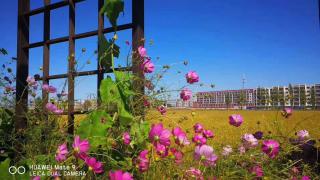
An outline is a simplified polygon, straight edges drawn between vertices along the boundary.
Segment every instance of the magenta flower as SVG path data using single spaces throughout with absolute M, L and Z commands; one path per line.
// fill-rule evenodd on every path
M 241 115 L 237 114 L 232 114 L 234 115 L 229 116 L 229 124 L 235 126 L 235 127 L 239 127 L 243 122 L 243 117 Z
M 261 178 L 259 177 L 263 177 L 264 174 L 263 171 L 262 167 L 258 165 L 256 165 L 250 169 L 250 172 L 254 174 L 256 175 L 254 176 Z
M 155 69 L 154 64 L 150 61 L 152 60 L 148 59 L 142 63 L 141 66 L 141 71 L 142 69 L 144 73 L 152 73 Z
M 163 105 L 160 106 L 156 109 L 162 114 L 160 115 L 164 115 L 167 111 L 165 106 Z
M 293 110 L 290 108 L 284 108 L 282 112 L 282 116 L 286 117 L 284 118 L 289 118 L 292 114 Z
M 213 132 L 210 130 L 203 130 L 203 136 L 207 138 L 213 138 L 214 136 Z
M 242 137 L 242 141 L 245 148 L 249 149 L 257 146 L 258 144 L 258 140 L 251 134 L 244 134 Z
M 31 179 L 34 180 L 41 180 L 40 176 L 35 176 Z
M 199 77 L 197 73 L 194 71 L 190 71 L 185 75 L 186 77 L 186 79 L 189 84 L 191 84 L 195 83 L 199 81 Z
M 157 143 L 156 146 L 156 151 L 159 156 L 164 157 L 168 156 L 168 147 L 166 147 L 166 146 L 159 143 Z
M 196 134 L 193 138 L 192 140 L 194 140 L 192 141 L 198 145 L 202 145 L 206 144 L 207 140 L 204 136 L 203 138 L 203 135 L 200 134 Z
M 55 114 L 62 114 L 63 112 L 63 110 L 59 109 L 58 108 L 56 105 L 50 102 L 49 101 L 46 105 L 46 109 L 50 112 L 54 113 Z
M 265 140 L 264 142 L 263 140 L 262 147 L 262 151 L 268 155 L 269 157 L 273 159 L 274 158 L 278 155 L 280 146 L 278 142 L 275 140 Z
M 149 150 L 145 150 L 141 151 L 138 157 L 138 163 L 139 163 L 138 165 L 140 172 L 144 172 L 148 170 L 149 166 L 148 151 Z
M 190 143 L 190 142 L 187 138 L 186 133 L 179 127 L 177 127 L 172 130 L 173 137 L 174 135 L 175 143 L 178 145 L 189 145 Z
M 138 52 L 141 57 L 143 58 L 147 56 L 147 52 L 145 48 L 143 46 L 139 46 L 138 48 Z
M 15 88 L 11 86 L 7 85 L 6 87 L 5 85 L 5 91 L 8 93 L 16 90 L 15 89 Z
M 184 154 L 180 151 L 175 148 L 170 148 L 170 152 L 171 152 L 174 158 L 176 164 L 178 164 L 182 163 L 183 158 Z
M 227 146 L 223 147 L 222 155 L 225 156 L 227 156 L 233 152 L 231 151 L 233 151 L 231 146 L 229 145 L 225 145 Z
M 57 89 L 56 91 L 56 88 L 47 84 L 43 84 L 42 89 L 47 92 L 50 93 L 56 93 Z
M 144 102 L 144 106 L 146 107 L 150 107 L 150 105 L 151 105 L 149 101 L 145 99 Z
M 95 171 L 93 172 L 98 174 L 103 173 L 103 168 L 102 163 L 97 161 L 95 158 L 91 157 L 91 158 L 89 157 L 85 159 L 85 162 L 89 168 L 89 171 Z
M 192 167 L 188 170 L 186 170 L 186 175 L 190 177 L 195 178 L 197 180 L 202 180 L 204 179 L 202 173 L 199 169 L 196 169 Z
M 312 179 L 308 176 L 304 176 L 300 179 L 303 180 L 310 180 Z
M 168 130 L 163 128 L 162 122 L 158 124 L 153 124 L 151 129 L 149 133 L 149 138 L 151 142 L 155 144 L 155 143 L 159 142 L 161 144 L 166 146 L 170 146 L 170 140 L 171 132 Z
M 183 101 L 187 101 L 187 100 L 191 99 L 192 95 L 192 92 L 188 89 L 187 88 L 183 89 L 180 93 L 180 97 Z
M 129 145 L 131 141 L 131 138 L 129 133 L 128 132 L 124 132 L 123 135 L 123 137 L 122 138 L 125 145 Z
M 90 145 L 88 141 L 89 140 L 81 140 L 79 136 L 75 136 L 73 145 L 72 145 L 74 149 L 74 151 L 78 154 L 87 153 L 90 147 Z
M 38 85 L 37 82 L 34 77 L 30 76 L 28 76 L 26 80 L 28 84 L 28 86 L 33 87 L 35 89 L 36 89 Z
M 301 130 L 297 132 L 297 135 L 300 141 L 301 140 L 302 141 L 308 138 L 309 136 L 309 132 L 306 130 Z
M 206 166 L 215 166 L 217 161 L 218 157 L 214 154 L 213 149 L 211 146 L 205 145 L 201 145 L 203 146 L 196 146 L 194 154 L 194 158 L 197 160 L 201 160 L 204 164 Z
M 203 129 L 204 129 L 202 125 L 200 123 L 196 123 L 193 127 L 195 132 L 198 133 L 202 133 Z
M 109 179 L 112 180 L 133 180 L 133 176 L 128 172 L 123 172 L 122 170 L 119 170 L 115 171 L 110 171 L 109 174 Z
M 58 147 L 57 152 L 56 150 L 56 155 L 55 157 L 56 161 L 60 162 L 66 160 L 66 156 L 68 153 L 68 151 L 66 143 L 63 144 L 59 146 Z

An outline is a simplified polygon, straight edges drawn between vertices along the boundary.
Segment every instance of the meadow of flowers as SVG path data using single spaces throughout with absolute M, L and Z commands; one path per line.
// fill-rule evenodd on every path
M 116 33 L 107 41 L 104 36 L 99 38 L 105 43 L 98 53 L 103 55 L 99 60 L 102 66 L 110 63 L 115 77 L 108 76 L 102 81 L 100 89 L 101 97 L 101 105 L 89 113 L 75 124 L 75 131 L 73 135 L 68 134 L 66 125 L 63 121 L 63 105 L 53 98 L 48 101 L 42 110 L 41 99 L 34 108 L 26 112 L 28 127 L 18 137 L 12 126 L 1 126 L 1 130 L 5 130 L 7 135 L 2 137 L 8 140 L 1 142 L 1 154 L 0 175 L 1 179 L 101 179 L 120 180 L 143 179 L 289 179 L 319 179 L 320 168 L 318 155 L 319 149 L 317 140 L 319 128 L 318 122 L 313 122 L 315 127 L 307 126 L 312 129 L 301 129 L 298 122 L 294 128 L 286 128 L 299 112 L 289 108 L 277 111 L 270 111 L 274 116 L 262 117 L 254 117 L 255 123 L 247 115 L 250 111 L 215 111 L 220 116 L 218 120 L 214 120 L 215 116 L 208 116 L 204 119 L 205 111 L 167 109 L 160 96 L 170 91 L 157 85 L 170 66 L 166 65 L 159 70 L 155 64 L 152 57 L 148 56 L 148 49 L 144 46 L 140 46 L 136 51 L 130 52 L 128 58 L 140 60 L 140 70 L 145 74 L 145 79 L 140 79 L 130 72 L 122 72 L 115 69 L 116 58 L 119 53 L 119 48 L 116 44 L 118 37 Z M 26 79 L 28 86 L 25 91 L 35 102 L 38 90 L 42 90 L 52 95 L 56 95 L 59 88 L 45 83 L 38 82 L 38 75 L 31 75 Z M 188 70 L 182 75 L 186 85 L 177 90 L 182 100 L 187 102 L 192 96 L 193 92 L 188 87 L 200 84 L 200 77 L 196 70 Z M 112 6 L 105 6 L 102 12 L 106 14 L 112 25 L 116 25 L 116 19 L 123 10 L 123 0 L 114 0 Z M 10 165 L 26 167 L 27 173 L 12 175 L 7 173 Z M 13 115 L 5 111 L 1 111 L 1 116 L 9 122 L 5 125 L 13 125 Z M 146 89 L 143 95 L 133 87 L 133 82 L 139 81 Z M 2 83 L 8 95 L 13 95 L 15 90 L 11 83 Z M 53 166 L 40 172 L 32 169 L 32 165 L 51 165 Z M 298 116 L 301 122 L 308 121 L 308 117 Z M 312 112 L 315 118 L 318 118 L 319 112 Z M 14 148 L 18 145 L 22 148 L 18 151 Z M 59 96 L 67 96 L 66 91 Z M 221 124 L 224 128 L 215 129 Z M 125 43 L 130 47 L 130 41 Z M 6 76 L 5 81 L 11 80 Z M 187 66 L 187 61 L 182 63 Z M 145 107 L 140 109 L 141 105 Z

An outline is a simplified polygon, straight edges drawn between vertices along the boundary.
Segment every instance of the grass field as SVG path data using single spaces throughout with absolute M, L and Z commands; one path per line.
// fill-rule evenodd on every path
M 193 133 L 192 126 L 197 122 L 202 123 L 206 129 L 213 130 L 215 135 L 214 142 L 224 145 L 227 144 L 233 145 L 239 142 L 240 137 L 245 133 L 253 133 L 256 131 L 261 130 L 266 134 L 270 132 L 274 135 L 290 136 L 294 136 L 297 131 L 304 129 L 309 131 L 311 138 L 320 139 L 320 111 L 294 111 L 292 115 L 287 119 L 281 116 L 281 112 L 277 111 L 266 111 L 244 110 L 204 110 L 196 109 L 198 110 L 186 109 L 168 109 L 167 114 L 163 116 L 157 111 L 149 111 L 146 119 L 152 123 L 157 123 L 162 122 L 166 128 L 171 128 L 178 126 L 188 131 L 190 139 Z M 243 124 L 237 128 L 228 124 L 228 117 L 232 114 L 240 114 L 243 116 L 244 120 Z M 76 123 L 85 118 L 82 114 L 81 116 L 76 116 Z M 194 112 L 195 116 L 192 116 L 192 112 Z
M 305 129 L 309 131 L 311 138 L 320 139 L 320 111 L 294 111 L 293 115 L 286 119 L 287 118 L 282 117 L 281 112 L 275 111 L 230 110 L 203 110 L 173 109 L 169 109 L 166 115 L 162 116 L 156 111 L 149 112 L 147 119 L 153 123 L 162 122 L 167 127 L 181 126 L 184 129 L 188 129 L 191 134 L 193 134 L 192 126 L 197 122 L 200 122 L 206 128 L 214 131 L 215 135 L 214 141 L 223 144 L 234 144 L 235 142 L 239 142 L 240 137 L 245 133 L 253 133 L 258 130 L 268 133 L 270 131 L 273 135 L 294 136 L 296 132 L 302 129 Z M 232 114 L 240 114 L 243 116 L 244 120 L 243 124 L 239 128 L 229 125 L 228 117 Z M 194 112 L 195 116 L 192 116 L 192 112 Z

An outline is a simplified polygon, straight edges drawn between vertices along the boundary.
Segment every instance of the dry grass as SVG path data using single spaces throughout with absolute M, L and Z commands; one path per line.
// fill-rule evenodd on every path
M 153 123 L 162 122 L 167 127 L 179 126 L 188 130 L 192 135 L 192 125 L 199 121 L 206 128 L 214 131 L 215 135 L 214 142 L 218 142 L 220 144 L 231 144 L 238 143 L 241 136 L 245 133 L 253 133 L 258 130 L 268 133 L 270 131 L 274 135 L 293 136 L 298 130 L 305 129 L 309 131 L 311 138 L 320 139 L 320 111 L 294 111 L 293 115 L 287 119 L 282 117 L 280 112 L 274 111 L 264 111 L 232 110 L 202 110 L 180 109 L 169 109 L 166 115 L 162 116 L 156 111 L 149 112 L 147 119 Z M 244 117 L 244 122 L 241 126 L 237 128 L 228 124 L 228 117 L 232 114 L 240 114 Z M 190 115 L 195 111 L 195 116 Z
M 282 117 L 280 112 L 276 111 L 227 110 L 204 110 L 196 109 L 198 110 L 186 109 L 168 109 L 167 114 L 163 116 L 156 111 L 150 111 L 147 115 L 147 120 L 153 123 L 157 123 L 162 122 L 167 128 L 171 128 L 178 126 L 188 131 L 190 139 L 193 133 L 192 126 L 197 122 L 202 123 L 206 129 L 214 130 L 215 135 L 214 142 L 222 145 L 229 144 L 233 145 L 238 143 L 241 136 L 245 133 L 253 133 L 258 130 L 268 133 L 269 131 L 274 135 L 293 136 L 298 130 L 305 129 L 309 131 L 311 137 L 315 139 L 320 139 L 320 111 L 294 111 L 293 115 L 287 119 Z M 244 117 L 244 122 L 241 126 L 237 128 L 228 124 L 228 117 L 232 114 L 240 114 Z M 76 124 L 80 121 L 85 118 L 85 115 L 78 115 L 75 120 Z M 195 116 L 192 116 L 192 112 L 195 112 Z M 65 124 L 66 120 L 62 120 L 63 124 Z

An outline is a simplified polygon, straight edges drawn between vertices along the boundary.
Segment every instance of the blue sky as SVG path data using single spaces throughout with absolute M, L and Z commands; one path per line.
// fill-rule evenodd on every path
M 203 83 L 209 84 L 214 83 L 217 89 L 234 89 L 241 88 L 241 79 L 244 73 L 247 80 L 245 87 L 284 85 L 291 83 L 320 83 L 320 30 L 317 0 L 201 0 L 197 1 L 175 0 L 145 0 L 145 35 L 147 40 L 153 39 L 154 43 L 151 47 L 147 42 L 148 54 L 154 58 L 160 56 L 160 60 L 155 60 L 156 66 L 160 68 L 163 64 L 175 64 L 161 85 L 171 88 L 175 88 L 185 85 L 183 74 L 189 70 L 194 70 L 198 72 Z M 0 8 L 1 34 L 0 47 L 6 48 L 12 56 L 16 56 L 17 0 L 2 3 Z M 96 0 L 88 0 L 77 5 L 76 34 L 97 29 L 97 5 Z M 89 58 L 92 63 L 81 70 L 90 70 L 96 68 L 96 58 L 92 52 L 96 49 L 97 37 L 93 37 L 76 41 L 76 56 L 81 67 Z M 51 46 L 51 53 L 50 74 L 66 73 L 67 63 L 68 43 Z M 68 8 L 55 10 L 51 16 L 52 23 L 51 28 L 51 38 L 63 36 L 68 34 L 68 22 L 67 18 Z M 88 94 L 96 92 L 96 76 L 77 78 L 76 98 L 86 98 Z M 38 15 L 31 18 L 30 33 L 30 42 L 41 41 L 43 36 L 43 15 Z M 30 49 L 30 74 L 40 73 L 39 68 L 42 64 L 42 48 Z M 121 47 L 122 54 L 117 63 L 124 64 L 126 55 L 129 49 L 125 44 L 125 40 L 130 40 L 131 30 L 118 32 L 119 38 L 118 43 Z M 125 0 L 125 14 L 119 18 L 119 24 L 129 23 L 131 19 L 131 0 Z M 43 0 L 31 0 L 31 8 L 41 7 Z M 207 87 L 194 86 L 190 88 L 197 91 L 212 90 Z M 63 80 L 53 80 L 52 84 L 62 87 Z M 185 68 L 180 62 L 188 59 L 189 65 Z M 86 48 L 87 52 L 81 55 L 81 48 Z M 106 20 L 105 27 L 111 26 Z M 176 74 L 179 69 L 182 74 Z M 51 0 L 56 3 L 59 0 Z M 107 37 L 111 37 L 110 33 Z

